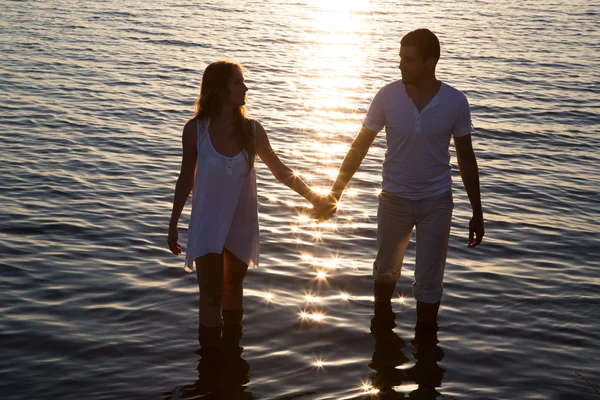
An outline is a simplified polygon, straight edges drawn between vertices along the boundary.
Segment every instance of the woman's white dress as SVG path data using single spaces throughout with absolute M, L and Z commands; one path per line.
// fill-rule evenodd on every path
M 255 167 L 248 172 L 248 165 L 245 152 L 241 152 L 233 157 L 226 157 L 216 151 L 211 142 L 209 132 L 210 120 L 197 120 L 197 162 L 192 197 L 192 207 L 185 264 L 186 271 L 192 272 L 194 268 L 194 259 L 209 253 L 222 253 L 225 248 L 251 268 L 258 266 L 259 252 L 259 234 L 256 177 Z

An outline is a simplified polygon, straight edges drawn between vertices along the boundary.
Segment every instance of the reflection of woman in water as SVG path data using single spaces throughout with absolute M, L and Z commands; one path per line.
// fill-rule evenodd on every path
M 188 197 L 192 191 L 192 206 L 185 266 L 190 273 L 196 265 L 200 294 L 199 320 L 201 340 L 204 332 L 213 337 L 209 328 L 219 328 L 222 323 L 222 312 L 232 320 L 241 320 L 243 287 L 243 282 L 248 266 L 257 266 L 259 255 L 259 238 L 255 160 L 257 154 L 277 179 L 310 201 L 316 201 L 317 197 L 289 168 L 282 163 L 271 147 L 266 132 L 260 123 L 246 116 L 246 93 L 248 89 L 244 82 L 243 69 L 240 64 L 225 60 L 212 63 L 206 68 L 201 82 L 200 93 L 195 103 L 195 113 L 183 128 L 183 154 L 180 174 L 177 180 L 168 236 L 168 246 L 175 255 L 181 254 L 181 247 L 178 242 L 178 221 Z
M 248 389 L 247 384 L 249 380 L 249 365 L 242 357 L 243 348 L 239 345 L 242 334 L 242 324 L 227 320 L 226 314 L 224 318 L 222 337 L 218 348 L 213 346 L 202 347 L 200 351 L 201 357 L 197 367 L 198 379 L 192 384 L 180 386 L 173 391 L 165 393 L 164 400 L 171 400 L 175 398 L 184 399 L 197 399 L 210 393 L 212 398 L 223 399 L 254 400 L 258 399 Z

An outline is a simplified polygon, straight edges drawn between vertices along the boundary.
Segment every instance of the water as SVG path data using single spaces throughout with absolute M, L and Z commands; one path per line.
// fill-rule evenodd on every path
M 372 316 L 371 267 L 375 254 L 376 205 L 385 143 L 381 133 L 352 182 L 339 215 L 319 227 L 296 213 L 303 201 L 258 165 L 261 233 L 261 266 L 247 274 L 241 352 L 225 379 L 226 398 L 293 399 L 426 398 L 487 399 L 590 399 L 598 397 L 578 374 L 600 387 L 600 321 L 599 171 L 600 81 L 598 4 L 591 1 L 415 1 L 365 0 L 327 1 L 307 0 L 170 2 L 114 1 L 81 2 L 49 0 L 45 1 L 4 1 L 0 6 L 0 111 L 1 125 L 0 248 L 2 275 L 0 282 L 0 394 L 5 399 L 167 399 L 203 397 L 207 376 L 198 376 L 196 275 L 184 273 L 182 260 L 167 252 L 166 235 L 174 186 L 179 167 L 181 128 L 191 114 L 203 67 L 219 58 L 232 57 L 246 66 L 250 113 L 262 122 L 282 159 L 316 188 L 328 188 L 375 92 L 384 84 L 399 78 L 397 51 L 401 34 L 418 27 L 429 27 L 439 35 L 443 49 L 437 77 L 465 92 L 471 103 L 487 225 L 484 243 L 476 249 L 466 248 L 469 205 L 458 174 L 454 173 L 456 206 L 440 318 L 439 346 L 434 352 L 418 352 L 412 344 L 415 314 L 411 288 L 415 244 L 410 245 L 394 303 L 397 329 L 376 341 L 368 331 Z M 190 208 L 186 208 L 179 227 L 184 243 Z M 365 390 L 370 384 L 382 391 L 376 396 Z M 318 271 L 327 271 L 326 281 L 315 277 Z

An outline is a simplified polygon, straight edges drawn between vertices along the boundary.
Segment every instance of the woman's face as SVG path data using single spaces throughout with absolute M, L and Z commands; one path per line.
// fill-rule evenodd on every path
M 243 75 L 241 71 L 235 67 L 232 78 L 230 80 L 228 88 L 229 90 L 229 99 L 230 104 L 237 106 L 241 106 L 245 105 L 246 101 L 246 92 L 249 90 L 245 84 Z

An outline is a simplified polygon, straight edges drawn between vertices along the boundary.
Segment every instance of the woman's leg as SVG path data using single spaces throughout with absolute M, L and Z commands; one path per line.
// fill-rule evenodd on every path
M 210 253 L 196 259 L 196 265 L 200 295 L 199 316 L 199 325 L 206 327 L 220 327 L 222 322 L 221 317 L 221 313 L 223 294 L 223 269 L 224 259 L 223 254 Z
M 236 257 L 228 250 L 224 249 L 223 253 L 224 263 L 224 279 L 223 302 L 223 310 L 242 310 L 243 298 L 243 281 L 247 271 L 248 265 L 244 263 Z

